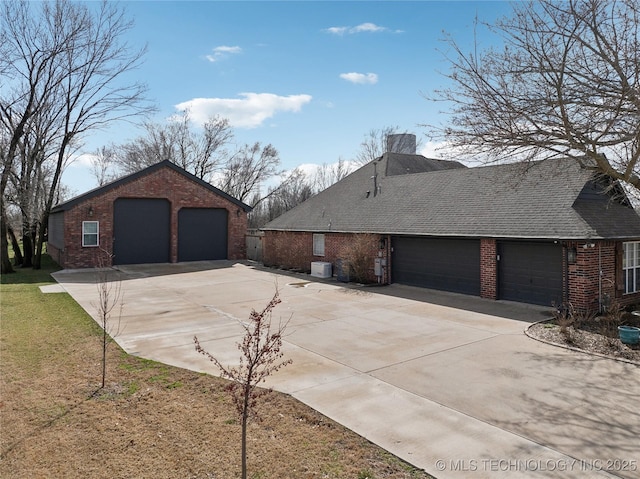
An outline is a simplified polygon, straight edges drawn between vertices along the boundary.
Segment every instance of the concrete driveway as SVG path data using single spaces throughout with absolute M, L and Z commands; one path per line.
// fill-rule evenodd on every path
M 274 318 L 290 319 L 285 344 L 285 354 L 294 363 L 273 375 L 268 386 L 291 395 L 407 461 L 439 478 L 548 477 L 613 477 L 640 478 L 640 367 L 561 349 L 529 339 L 522 333 L 528 323 L 546 317 L 548 309 L 397 286 L 359 288 L 347 287 L 331 281 L 317 281 L 306 275 L 279 274 L 247 264 L 224 262 L 184 263 L 180 264 L 126 266 L 108 274 L 121 280 L 124 293 L 123 330 L 115 340 L 129 353 L 184 368 L 217 374 L 211 363 L 194 351 L 193 338 L 196 334 L 205 348 L 223 363 L 236 364 L 239 355 L 235 345 L 242 333 L 238 321 L 247 319 L 252 308 L 262 309 L 278 287 L 282 302 L 275 310 Z M 62 271 L 54 274 L 55 279 L 94 317 L 97 292 L 94 271 Z

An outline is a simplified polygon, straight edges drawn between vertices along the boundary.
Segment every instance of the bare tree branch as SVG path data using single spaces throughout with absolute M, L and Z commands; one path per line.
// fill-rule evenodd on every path
M 451 36 L 445 41 L 453 53 L 447 57 L 451 68 L 447 76 L 453 86 L 436 91 L 430 99 L 448 102 L 447 125 L 425 125 L 433 139 L 447 142 L 464 158 L 484 158 L 489 162 L 568 157 L 640 189 L 638 162 L 640 155 L 640 6 L 635 0 L 571 0 L 564 2 L 541 0 L 514 4 L 513 14 L 493 25 L 482 25 L 503 39 L 504 46 L 466 54 Z
M 195 350 L 209 359 L 220 370 L 222 377 L 232 380 L 229 389 L 242 423 L 241 454 L 242 468 L 242 478 L 247 479 L 247 427 L 248 421 L 255 413 L 255 407 L 259 398 L 270 390 L 258 390 L 257 387 L 271 375 L 283 367 L 292 363 L 291 359 L 283 360 L 282 342 L 288 322 L 280 322 L 276 325 L 272 323 L 272 311 L 281 302 L 277 288 L 274 296 L 261 312 L 251 311 L 248 323 L 241 323 L 244 333 L 243 339 L 237 346 L 241 354 L 238 366 L 225 366 L 202 347 L 197 337 L 194 336 Z
M 127 82 L 127 77 L 141 62 L 146 49 L 134 50 L 121 39 L 132 27 L 132 23 L 125 18 L 123 10 L 104 1 L 95 10 L 84 4 L 63 0 L 34 3 L 21 0 L 9 0 L 0 4 L 0 70 L 3 74 L 3 82 L 0 86 L 0 122 L 3 138 L 7 138 L 7 146 L 2 148 L 2 178 L 0 182 L 1 214 L 6 217 L 5 194 L 9 178 L 13 171 L 21 142 L 24 149 L 44 152 L 38 156 L 50 164 L 47 190 L 43 195 L 44 209 L 39 221 L 39 228 L 34 267 L 39 267 L 48 216 L 57 194 L 60 177 L 73 149 L 78 147 L 86 133 L 112 122 L 129 118 L 152 110 L 145 97 L 147 87 L 138 82 Z M 6 244 L 2 241 L 2 270 L 5 272 Z

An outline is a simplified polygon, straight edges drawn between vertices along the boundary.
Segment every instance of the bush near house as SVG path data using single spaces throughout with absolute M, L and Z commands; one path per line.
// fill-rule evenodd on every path
M 350 280 L 361 283 L 370 283 L 375 281 L 372 249 L 372 245 L 377 245 L 380 236 L 372 234 L 359 234 L 353 236 L 352 240 L 344 244 L 340 250 L 338 256 L 342 259 L 343 263 L 348 269 Z

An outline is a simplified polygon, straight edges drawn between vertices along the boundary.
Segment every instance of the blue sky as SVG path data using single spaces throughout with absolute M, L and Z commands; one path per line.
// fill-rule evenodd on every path
M 271 143 L 279 151 L 283 168 L 292 169 L 299 165 L 330 163 L 354 158 L 365 135 L 371 130 L 394 126 L 423 138 L 422 124 L 442 120 L 443 105 L 430 102 L 422 96 L 447 83 L 441 73 L 448 69 L 442 51 L 447 47 L 441 40 L 447 31 L 466 51 L 473 48 L 473 26 L 475 17 L 490 22 L 510 12 L 509 3 L 484 1 L 318 1 L 226 1 L 137 1 L 121 3 L 136 24 L 125 39 L 134 47 L 149 46 L 144 63 L 133 75 L 148 84 L 150 97 L 159 108 L 154 120 L 160 122 L 187 107 L 195 122 L 216 114 L 229 118 L 234 126 L 235 140 L 239 145 L 256 142 Z M 111 142 L 121 143 L 135 138 L 141 131 L 125 122 L 86 137 L 86 153 Z M 96 183 L 84 161 L 76 161 L 64 171 L 63 182 L 78 194 L 95 187 Z M 487 46 L 492 38 L 478 37 L 480 44 Z

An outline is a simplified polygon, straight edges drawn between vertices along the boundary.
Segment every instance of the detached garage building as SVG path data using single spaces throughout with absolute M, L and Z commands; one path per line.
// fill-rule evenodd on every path
M 57 206 L 51 212 L 48 228 L 48 252 L 63 268 L 87 268 L 105 264 L 111 254 L 113 265 L 231 259 L 244 259 L 246 255 L 245 237 L 247 226 L 247 217 L 250 207 L 168 161 L 163 161 L 138 172 L 96 189 Z
M 364 240 L 370 264 L 370 280 L 382 283 L 396 283 L 498 299 L 552 306 L 570 302 L 577 308 L 596 309 L 616 300 L 622 305 L 640 301 L 640 220 L 619 185 L 572 160 L 549 160 L 532 163 L 467 168 L 456 162 L 430 159 L 414 154 L 388 152 L 327 189 L 264 226 L 263 260 L 266 265 L 309 271 L 311 262 L 330 262 L 335 268 L 345 262 L 345 253 L 349 245 Z

